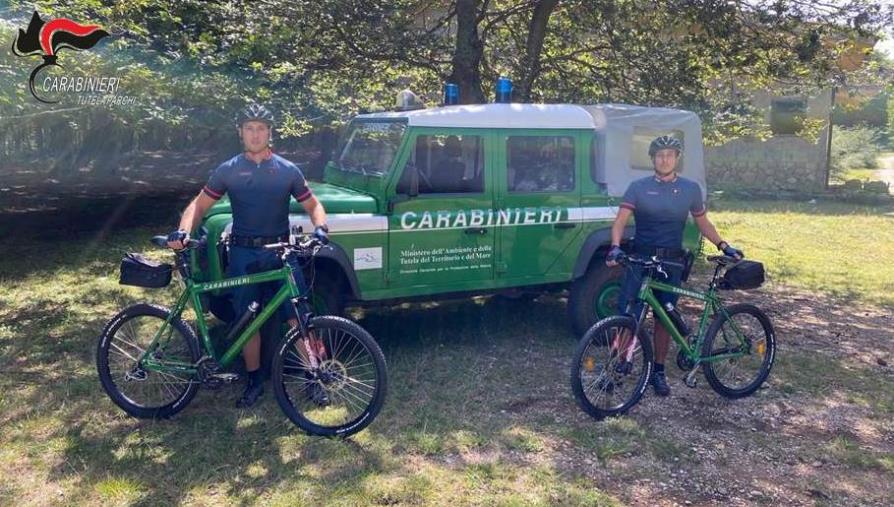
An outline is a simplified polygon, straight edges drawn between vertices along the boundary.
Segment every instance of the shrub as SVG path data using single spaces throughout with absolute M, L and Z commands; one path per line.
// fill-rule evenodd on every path
M 848 170 L 865 168 L 872 169 L 877 168 L 877 158 L 880 152 L 881 133 L 876 129 L 865 127 L 837 127 L 833 129 L 831 152 L 831 170 L 834 175 L 839 175 Z

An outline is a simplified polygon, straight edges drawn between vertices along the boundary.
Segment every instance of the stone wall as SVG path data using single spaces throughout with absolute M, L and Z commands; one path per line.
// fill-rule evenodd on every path
M 708 189 L 729 188 L 814 192 L 824 190 L 826 174 L 826 135 L 824 131 L 815 144 L 796 136 L 776 136 L 765 141 L 742 139 L 737 139 L 720 146 L 705 148 L 705 166 Z

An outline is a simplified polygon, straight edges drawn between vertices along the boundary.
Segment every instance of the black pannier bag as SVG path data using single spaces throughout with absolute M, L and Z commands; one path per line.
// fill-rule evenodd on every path
M 152 261 L 137 253 L 129 253 L 121 260 L 119 284 L 150 288 L 160 288 L 165 287 L 170 284 L 172 277 L 172 266 L 169 264 L 165 264 Z
M 759 287 L 765 282 L 765 271 L 762 263 L 754 261 L 743 260 L 728 269 L 718 285 L 719 289 L 730 290 L 734 289 L 739 290 L 754 289 Z

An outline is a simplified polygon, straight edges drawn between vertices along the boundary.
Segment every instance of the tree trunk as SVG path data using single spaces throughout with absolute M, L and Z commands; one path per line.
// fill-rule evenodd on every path
M 515 97 L 518 102 L 530 102 L 533 84 L 539 75 L 541 68 L 540 58 L 547 29 L 549 19 L 559 0 L 542 0 L 537 3 L 530 20 L 525 53 L 521 60 L 520 79 Z
M 460 87 L 460 102 L 464 104 L 485 103 L 485 98 L 481 81 L 480 67 L 483 54 L 483 44 L 479 36 L 478 28 L 481 0 L 456 0 L 457 24 L 456 46 L 452 60 L 453 70 L 449 79 Z

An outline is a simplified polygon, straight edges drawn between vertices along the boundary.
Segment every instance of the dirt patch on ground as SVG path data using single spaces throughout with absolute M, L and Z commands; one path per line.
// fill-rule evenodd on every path
M 714 394 L 702 377 L 696 389 L 688 389 L 682 382 L 683 373 L 669 365 L 672 394 L 667 400 L 655 397 L 650 390 L 629 416 L 645 428 L 662 456 L 661 446 L 667 446 L 665 458 L 655 460 L 656 453 L 611 460 L 605 469 L 590 466 L 589 473 L 600 487 L 635 505 L 710 504 L 738 505 L 757 504 L 782 504 L 891 505 L 894 500 L 894 427 L 891 417 L 894 406 L 894 342 L 891 330 L 894 309 L 855 304 L 788 287 L 777 287 L 756 292 L 732 294 L 730 299 L 757 304 L 772 317 L 778 340 L 778 355 L 774 369 L 765 387 L 753 397 L 733 402 Z M 593 458 L 570 449 L 566 465 L 572 469 Z

